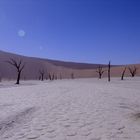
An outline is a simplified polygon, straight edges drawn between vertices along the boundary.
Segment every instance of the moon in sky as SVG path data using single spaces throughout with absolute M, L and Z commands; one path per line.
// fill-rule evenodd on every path
M 20 37 L 24 37 L 26 33 L 25 31 L 21 29 L 21 30 L 18 31 L 18 36 Z

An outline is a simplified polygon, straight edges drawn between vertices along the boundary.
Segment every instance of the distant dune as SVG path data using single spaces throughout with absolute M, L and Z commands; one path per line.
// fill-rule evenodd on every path
M 66 62 L 54 60 L 37 58 L 32 57 L 28 57 L 15 54 L 2 51 L 0 51 L 0 77 L 3 79 L 7 79 L 11 80 L 16 78 L 16 69 L 12 66 L 5 62 L 11 58 L 13 58 L 17 60 L 22 59 L 25 64 L 26 64 L 22 74 L 22 79 L 28 80 L 29 79 L 39 79 L 40 73 L 39 75 L 39 70 L 42 70 L 42 68 L 45 72 L 45 78 L 48 78 L 48 73 L 53 74 L 59 79 L 60 77 L 63 78 L 71 78 L 71 74 L 73 73 L 75 78 L 94 77 L 98 77 L 98 75 L 96 72 L 96 70 L 99 65 L 100 64 L 90 64 L 82 63 Z M 111 74 L 113 77 L 117 77 L 121 75 L 122 71 L 123 70 L 125 66 L 115 66 L 113 65 L 111 70 Z M 138 68 L 137 72 L 137 76 L 140 76 L 140 64 L 136 64 L 134 65 Z M 126 72 L 126 76 L 128 76 L 130 75 L 128 69 Z M 130 65 L 125 65 L 128 67 L 133 67 L 134 64 Z M 103 69 L 107 69 L 107 65 L 101 65 L 105 68 Z M 103 76 L 107 76 L 107 72 L 105 72 Z

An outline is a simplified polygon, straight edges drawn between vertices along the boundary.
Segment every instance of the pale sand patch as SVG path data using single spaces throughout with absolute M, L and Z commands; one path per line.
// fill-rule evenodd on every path
M 22 85 L 18 86 L 12 86 L 12 83 L 4 83 L 3 87 L 1 83 L 0 94 L 0 140 L 68 140 L 140 140 L 140 88 L 139 84 L 140 82 L 140 78 L 127 79 L 124 81 L 114 78 L 109 84 L 105 79 L 100 80 L 94 79 L 86 79 L 64 80 L 59 80 L 52 82 L 24 81 L 22 81 Z

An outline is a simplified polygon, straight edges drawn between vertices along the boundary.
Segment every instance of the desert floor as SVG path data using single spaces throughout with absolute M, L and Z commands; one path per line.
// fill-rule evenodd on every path
M 64 80 L 37 82 L 39 81 L 22 81 L 22 84 L 19 86 L 15 86 L 13 81 L 9 82 L 4 82 L 0 83 L 0 140 L 140 140 L 140 78 L 127 78 L 126 80 L 122 81 L 116 78 L 114 78 L 109 84 L 106 79 L 99 80 L 97 79 L 84 79 Z

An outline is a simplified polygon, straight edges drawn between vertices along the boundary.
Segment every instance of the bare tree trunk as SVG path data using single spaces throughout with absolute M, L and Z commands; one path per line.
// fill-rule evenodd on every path
M 74 79 L 74 73 L 71 73 L 71 79 Z
M 41 74 L 41 81 L 44 81 L 44 74 Z
M 55 75 L 53 73 L 51 81 L 52 80 L 56 79 L 55 78 Z
M 108 79 L 109 83 L 111 80 L 110 76 L 111 66 L 111 62 L 109 60 L 108 69 Z
M 122 73 L 121 78 L 121 80 L 124 80 L 124 76 L 126 71 L 126 66 Z
M 99 77 L 100 80 L 102 78 L 102 74 L 100 72 Z
M 9 61 L 5 61 L 8 63 L 13 66 L 17 69 L 17 80 L 16 84 L 19 84 L 20 82 L 21 73 L 25 66 L 25 62 L 23 65 L 22 63 L 22 59 L 21 58 L 18 62 L 14 59 L 12 57 Z
M 50 73 L 49 75 L 49 79 L 52 80 L 51 75 Z
M 45 73 L 44 69 L 40 70 L 39 70 L 41 81 L 44 81 L 44 77 Z
M 103 69 L 101 65 L 99 65 L 97 71 L 96 72 L 98 73 L 99 77 L 99 79 L 101 79 L 103 74 L 105 71 Z
M 137 72 L 137 69 L 139 69 L 134 66 L 133 68 L 131 67 L 128 68 L 131 75 L 131 77 L 135 77 L 135 76 Z
M 21 75 L 21 72 L 18 72 L 18 75 L 16 84 L 19 84 L 20 79 Z

